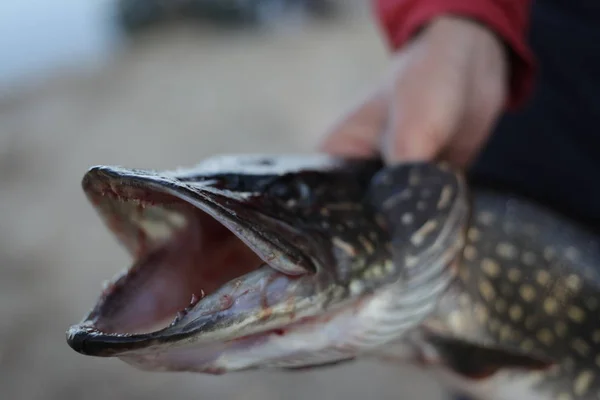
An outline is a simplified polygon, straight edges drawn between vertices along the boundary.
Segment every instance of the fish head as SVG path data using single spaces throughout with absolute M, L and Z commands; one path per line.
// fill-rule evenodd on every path
M 436 264 L 435 256 L 447 252 L 447 241 L 457 236 L 466 208 L 461 200 L 460 183 L 452 174 L 421 166 L 400 168 L 393 177 L 381 173 L 381 161 L 332 158 L 327 156 L 284 156 L 235 155 L 211 158 L 193 168 L 162 172 L 102 166 L 92 167 L 83 177 L 82 188 L 109 229 L 131 254 L 135 262 L 107 285 L 88 316 L 67 331 L 67 342 L 75 351 L 86 355 L 119 358 L 141 369 L 217 373 L 278 364 L 300 354 L 317 354 L 336 345 L 347 328 L 361 321 L 352 316 L 386 286 L 404 284 L 406 294 L 422 293 L 426 286 L 409 283 L 427 276 L 428 268 L 414 269 L 414 265 Z M 404 194 L 416 169 L 424 173 L 414 189 L 426 188 L 436 201 L 432 207 L 417 207 L 417 197 Z M 324 357 L 328 360 L 351 357 L 345 354 Z M 413 207 L 409 219 L 400 212 Z M 434 219 L 436 227 L 422 228 Z M 451 186 L 454 193 L 443 192 Z

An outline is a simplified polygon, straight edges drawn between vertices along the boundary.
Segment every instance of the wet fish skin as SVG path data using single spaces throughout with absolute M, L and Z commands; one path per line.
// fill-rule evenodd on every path
M 84 190 L 111 230 L 138 260 L 164 241 L 178 242 L 162 229 L 148 230 L 150 219 L 156 226 L 171 220 L 183 220 L 178 229 L 189 229 L 191 221 L 195 224 L 185 237 L 211 225 L 206 219 L 207 215 L 224 227 L 260 256 L 267 267 L 246 274 L 229 283 L 223 282 L 220 288 L 235 287 L 225 308 L 217 309 L 223 292 L 218 290 L 208 293 L 165 329 L 144 333 L 112 331 L 124 323 L 132 325 L 127 319 L 115 319 L 137 295 L 139 275 L 146 280 L 165 269 L 141 263 L 134 273 L 127 273 L 109 288 L 83 322 L 72 327 L 66 335 L 69 345 L 82 354 L 120 358 L 144 369 L 190 371 L 210 373 L 273 367 L 285 368 L 309 366 L 352 359 L 401 336 L 425 317 L 457 271 L 448 267 L 462 246 L 467 205 L 462 178 L 446 168 L 424 162 L 384 169 L 380 160 L 353 160 L 319 156 L 236 156 L 210 159 L 193 168 L 167 172 L 159 172 L 103 166 L 92 168 L 83 179 Z M 258 275 L 275 275 L 287 285 L 257 287 L 263 280 L 250 278 Z M 244 290 L 258 290 L 270 299 L 268 306 L 247 300 Z M 138 317 L 129 310 L 128 318 Z

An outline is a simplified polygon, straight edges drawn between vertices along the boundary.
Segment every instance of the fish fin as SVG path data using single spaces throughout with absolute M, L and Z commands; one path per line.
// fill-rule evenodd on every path
M 436 334 L 428 334 L 426 338 L 427 344 L 435 350 L 439 363 L 444 364 L 456 373 L 471 379 L 481 379 L 488 378 L 504 368 L 514 368 L 532 371 L 549 369 L 556 364 L 554 360 L 540 355 L 522 351 L 515 347 L 497 346 Z
M 463 176 L 455 171 L 434 163 L 426 162 L 408 162 L 384 168 L 373 177 L 365 200 L 375 212 L 375 220 L 380 227 L 389 233 L 393 263 L 397 265 L 399 269 L 406 264 L 409 259 L 418 260 L 425 258 L 430 259 L 441 259 L 448 263 L 459 255 L 463 245 L 469 213 L 467 189 Z M 408 275 L 415 271 L 421 271 L 421 268 L 403 269 Z

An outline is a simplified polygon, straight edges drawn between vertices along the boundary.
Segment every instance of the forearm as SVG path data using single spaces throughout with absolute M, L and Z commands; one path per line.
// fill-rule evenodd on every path
M 530 93 L 535 71 L 534 61 L 526 41 L 530 14 L 531 0 L 372 0 L 375 11 L 390 47 L 395 50 L 401 47 L 433 19 L 443 15 L 461 16 L 475 20 L 485 25 L 497 34 L 507 47 L 511 65 L 510 88 L 508 106 L 513 107 L 520 106 Z

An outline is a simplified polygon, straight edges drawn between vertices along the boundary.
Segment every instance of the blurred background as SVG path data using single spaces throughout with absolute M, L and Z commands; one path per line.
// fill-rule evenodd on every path
M 5 399 L 290 399 L 439 399 L 438 386 L 414 370 L 367 362 L 308 372 L 253 372 L 216 377 L 188 374 L 142 373 L 116 360 L 83 357 L 70 349 L 65 342 L 65 330 L 84 316 L 100 292 L 101 283 L 131 261 L 98 219 L 80 190 L 80 178 L 91 164 L 115 164 L 145 168 L 170 168 L 190 165 L 216 153 L 243 152 L 310 152 L 323 133 L 378 80 L 386 66 L 387 54 L 366 0 L 261 0 L 1 0 L 0 5 L 0 398 Z

